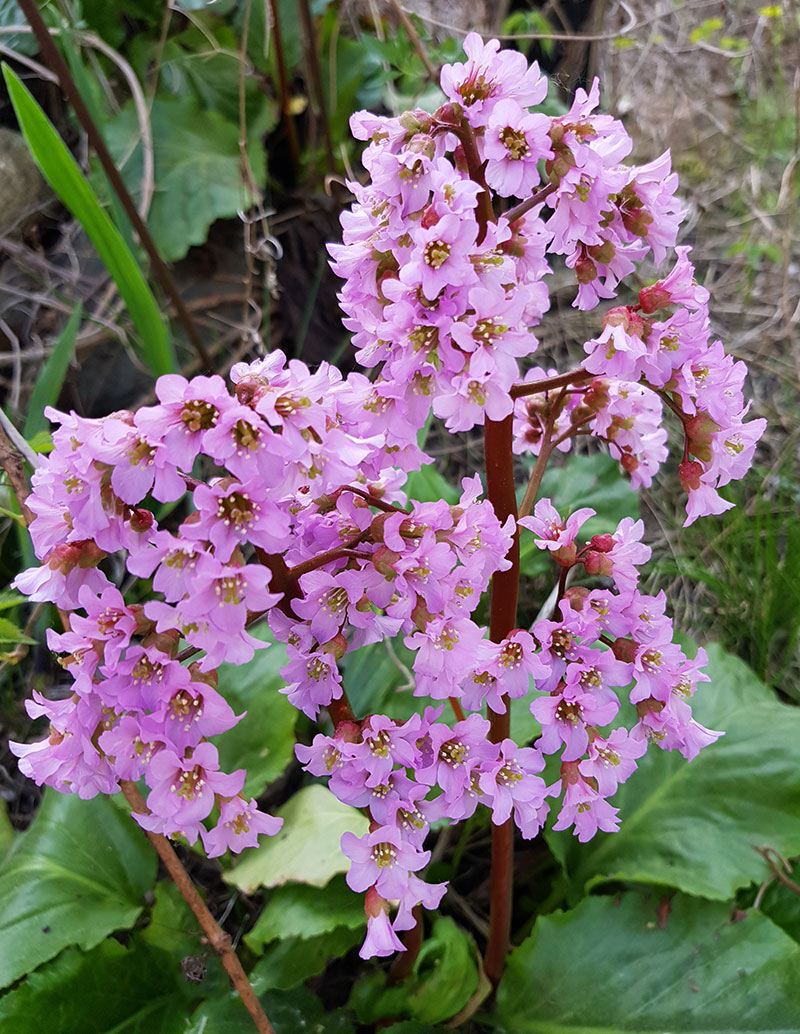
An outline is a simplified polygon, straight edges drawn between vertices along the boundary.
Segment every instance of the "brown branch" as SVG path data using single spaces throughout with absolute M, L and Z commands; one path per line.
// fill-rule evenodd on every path
M 223 931 L 207 907 L 166 837 L 149 831 L 144 831 L 176 885 L 197 919 L 211 947 L 219 957 L 244 1005 L 248 1011 L 259 1034 L 276 1034 L 265 1013 L 232 946 L 230 935 Z M 134 782 L 123 780 L 120 785 L 121 790 L 133 813 L 148 814 L 148 809 Z
M 764 858 L 773 876 L 782 884 L 794 893 L 800 896 L 800 885 L 790 878 L 784 872 L 774 859 L 773 855 L 777 856 L 780 860 L 786 864 L 784 860 L 775 849 L 768 847 L 760 847 L 753 845 L 753 849 Z
M 19 0 L 19 4 L 36 38 L 44 61 L 57 76 L 62 91 L 74 110 L 119 200 L 152 264 L 153 270 L 163 289 L 175 308 L 176 315 L 188 338 L 207 370 L 212 373 L 213 366 L 203 343 L 185 306 L 172 276 L 161 256 L 120 174 L 64 60 L 58 50 L 36 5 L 35 0 Z

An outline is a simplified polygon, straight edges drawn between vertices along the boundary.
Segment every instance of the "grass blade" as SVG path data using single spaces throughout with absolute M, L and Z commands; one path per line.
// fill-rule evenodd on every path
M 45 406 L 56 404 L 75 345 L 82 314 L 82 306 L 80 302 L 69 318 L 58 339 L 37 380 L 32 393 L 23 430 L 24 437 L 30 441 L 38 432 L 48 430 L 48 422 L 44 415 Z
M 120 292 L 141 338 L 141 356 L 155 375 L 173 372 L 175 365 L 165 326 L 152 293 L 134 257 L 101 205 L 71 154 L 57 132 L 18 77 L 7 65 L 3 65 L 3 73 L 20 126 L 33 156 L 52 188 L 87 233 Z

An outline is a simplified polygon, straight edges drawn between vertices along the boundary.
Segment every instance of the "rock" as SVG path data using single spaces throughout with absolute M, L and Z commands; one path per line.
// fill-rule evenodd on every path
M 32 156 L 22 135 L 17 131 L 0 126 L 0 236 L 19 236 L 33 216 L 52 195 Z

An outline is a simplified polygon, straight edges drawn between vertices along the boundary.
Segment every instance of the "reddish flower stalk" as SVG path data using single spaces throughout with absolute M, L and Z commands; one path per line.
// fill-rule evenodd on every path
M 485 959 L 486 972 L 493 985 L 497 986 L 503 973 L 510 935 L 513 885 L 513 825 L 510 819 L 505 824 L 492 826 L 491 871 L 491 895 L 489 935 Z M 512 416 L 502 421 L 486 420 L 484 431 L 487 494 L 498 519 L 503 522 L 510 516 L 516 516 L 516 498 L 513 473 L 512 442 Z M 520 571 L 519 562 L 519 537 L 517 532 L 508 557 L 512 566 L 506 571 L 495 573 L 492 579 L 490 625 L 490 638 L 496 643 L 502 642 L 515 626 Z M 491 741 L 500 743 L 510 734 L 508 699 L 505 695 L 506 712 L 502 715 L 489 711 Z

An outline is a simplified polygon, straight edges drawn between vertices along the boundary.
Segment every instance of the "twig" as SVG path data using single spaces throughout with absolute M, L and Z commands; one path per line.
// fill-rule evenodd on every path
M 14 449 L 20 453 L 22 457 L 34 470 L 39 464 L 39 458 L 5 413 L 0 407 L 0 424 L 2 428 Z M 25 498 L 29 493 L 29 489 L 25 481 L 26 487 Z
M 800 885 L 793 880 L 784 872 L 782 867 L 775 860 L 775 856 L 779 859 L 783 867 L 791 871 L 787 861 L 773 848 L 769 847 L 759 847 L 753 844 L 753 849 L 764 858 L 773 876 L 782 884 L 794 893 L 800 896 Z
M 27 478 L 25 474 L 22 456 L 9 439 L 5 431 L 7 419 L 4 412 L 0 408 L 0 421 L 3 425 L 0 429 L 0 465 L 5 472 L 18 503 L 25 524 L 29 525 L 34 518 L 34 514 L 30 511 L 26 504 L 26 500 L 30 494 L 30 490 Z
M 189 340 L 208 370 L 212 370 L 211 360 L 188 312 L 185 307 L 172 275 L 161 257 L 149 232 L 82 98 L 68 67 L 58 50 L 36 5 L 34 0 L 19 0 L 19 5 L 31 27 L 47 64 L 57 75 L 63 92 L 73 108 L 103 168 L 131 223 L 151 261 L 153 270 L 163 289 L 174 305 L 177 316 Z
M 276 1034 L 265 1013 L 232 946 L 230 935 L 223 931 L 208 909 L 168 840 L 163 835 L 144 831 L 176 885 L 197 919 L 206 936 L 211 947 L 219 957 L 243 1003 L 247 1009 L 259 1034 Z M 134 782 L 124 780 L 120 782 L 121 790 L 133 813 L 148 814 L 148 809 Z

